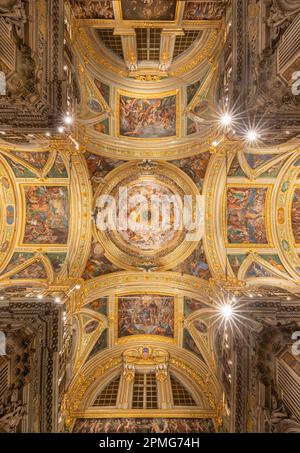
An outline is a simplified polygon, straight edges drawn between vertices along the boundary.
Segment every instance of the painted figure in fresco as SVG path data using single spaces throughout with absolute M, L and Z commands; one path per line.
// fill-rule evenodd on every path
M 93 112 L 97 113 L 101 113 L 103 110 L 101 105 L 97 100 L 93 98 L 89 98 L 87 102 L 87 105 L 89 109 Z
M 206 324 L 201 321 L 197 320 L 195 322 L 194 320 L 194 325 L 197 330 L 201 333 L 203 334 L 207 333 L 207 328 Z
M 97 79 L 95 79 L 94 82 L 101 95 L 106 102 L 108 104 L 109 104 L 110 92 L 110 87 Z
M 99 352 L 106 348 L 107 346 L 107 329 L 105 329 L 100 335 L 93 347 L 93 348 L 90 353 L 87 360 L 88 360 Z
M 203 183 L 206 171 L 210 160 L 211 154 L 208 152 L 204 152 L 199 155 L 190 157 L 185 159 L 176 160 L 172 162 L 179 167 L 186 173 L 187 173 L 197 186 L 200 192 L 202 191 Z
M 106 258 L 104 254 L 104 250 L 99 243 L 93 241 L 91 249 L 91 254 L 88 260 L 83 276 L 84 279 L 94 278 L 95 277 L 113 272 L 120 270 Z
M 243 261 L 246 257 L 248 255 L 240 254 L 238 255 L 229 255 L 228 258 L 232 269 L 235 275 L 237 276 L 239 269 Z
M 38 279 L 47 278 L 46 273 L 43 264 L 39 262 L 32 264 L 24 269 L 15 274 L 10 278 L 15 279 L 30 279 L 34 278 Z M 9 264 L 3 273 L 7 273 L 13 270 L 16 266 L 20 266 L 33 257 L 34 254 L 21 252 L 22 253 L 15 253 Z
M 13 154 L 17 157 L 21 159 L 38 169 L 43 169 L 47 162 L 49 156 L 49 152 L 30 152 L 18 151 L 14 151 Z
M 120 96 L 120 134 L 124 136 L 142 138 L 150 138 L 167 137 L 176 135 L 176 96 L 171 96 L 160 99 L 138 99 L 125 96 Z
M 163 204 L 164 197 L 171 199 L 173 193 L 161 184 L 152 182 L 150 183 L 139 182 L 128 188 L 128 203 L 127 210 L 128 228 L 120 231 L 119 234 L 125 242 L 142 250 L 156 250 L 161 247 L 166 246 L 172 241 L 176 234 L 176 229 L 174 228 L 175 216 L 175 209 L 174 204 L 168 205 L 169 209 L 169 214 L 165 223 Z M 161 206 L 155 206 L 155 211 L 157 218 L 152 221 L 152 210 L 154 206 L 152 202 L 152 197 L 157 197 Z M 176 201 L 179 207 L 181 200 L 176 196 Z M 120 216 L 119 206 L 117 206 L 117 216 Z M 136 197 L 143 197 L 137 204 Z
M 203 360 L 202 354 L 201 353 L 199 349 L 191 335 L 189 333 L 187 329 L 184 329 L 183 340 L 183 347 L 195 354 L 201 359 L 199 360 Z
M 51 178 L 66 178 L 68 175 L 64 162 L 61 155 L 57 155 L 53 166 L 51 170 L 48 174 L 48 177 Z
M 206 306 L 204 303 L 197 300 L 186 297 L 184 297 L 184 312 L 185 316 L 187 316 L 191 313 L 198 310 L 205 308 Z
M 189 104 L 190 102 L 193 98 L 197 92 L 202 82 L 202 80 L 200 80 L 192 84 L 187 87 L 187 103 Z
M 119 337 L 141 334 L 160 335 L 170 337 L 174 336 L 174 304 L 173 297 L 168 296 L 148 295 L 143 295 L 139 296 L 128 296 L 120 297 L 118 301 L 118 327 Z
M 33 173 L 27 168 L 19 163 L 8 158 L 6 158 L 7 163 L 8 162 L 12 169 L 14 173 L 17 178 L 32 178 L 36 176 L 34 173 Z
M 258 263 L 254 262 L 248 270 L 246 274 L 246 277 L 258 277 L 256 278 L 263 277 L 268 277 L 271 275 L 270 271 L 269 271 Z
M 10 262 L 6 268 L 4 272 L 6 273 L 10 271 L 17 266 L 18 266 L 24 263 L 28 260 L 33 256 L 33 255 L 34 254 L 21 252 L 22 253 L 15 253 L 12 258 Z
M 266 234 L 264 210 L 266 198 L 266 193 L 267 189 L 257 188 L 229 188 L 227 198 L 227 214 L 228 238 L 230 243 L 267 243 L 267 238 Z
M 108 134 L 108 124 L 107 120 L 105 120 L 103 121 L 98 123 L 94 125 L 94 130 L 97 132 L 105 134 Z
M 99 324 L 99 322 L 95 320 L 94 320 L 92 321 L 91 321 L 85 325 L 84 329 L 86 334 L 90 334 L 94 332 L 97 328 Z
M 174 270 L 174 271 L 183 273 L 191 275 L 207 280 L 211 277 L 210 271 L 207 262 L 204 252 L 203 244 L 201 243 L 199 247 L 182 263 L 179 264 Z
M 85 309 L 87 309 L 92 310 L 104 315 L 107 315 L 107 309 L 108 299 L 107 297 L 103 297 L 93 301 L 86 305 L 85 304 Z
M 86 159 L 92 184 L 94 190 L 99 184 L 104 182 L 104 177 L 112 170 L 123 163 L 123 161 L 110 159 L 106 159 L 97 155 L 89 153 L 86 153 Z

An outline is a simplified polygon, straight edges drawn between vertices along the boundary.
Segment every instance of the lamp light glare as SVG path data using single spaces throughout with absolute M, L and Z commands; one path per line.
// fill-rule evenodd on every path
M 223 304 L 220 308 L 221 313 L 224 318 L 228 320 L 229 319 L 230 319 L 233 313 L 233 309 L 231 305 L 229 304 Z
M 246 136 L 246 140 L 249 142 L 254 142 L 258 140 L 259 136 L 258 132 L 256 130 L 252 129 L 248 131 L 247 130 Z
M 231 125 L 233 120 L 232 115 L 228 112 L 226 112 L 222 114 L 220 118 L 220 122 L 223 127 L 227 127 Z
M 71 118 L 70 114 L 67 114 L 64 118 L 64 123 L 68 125 L 71 125 L 73 121 L 72 116 Z

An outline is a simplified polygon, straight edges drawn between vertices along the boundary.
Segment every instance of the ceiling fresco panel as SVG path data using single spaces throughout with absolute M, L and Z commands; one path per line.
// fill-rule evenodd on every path
M 66 244 L 68 239 L 69 211 L 68 191 L 67 187 L 57 186 L 24 186 L 24 192 L 26 207 L 26 219 L 23 242 L 29 244 Z
M 135 20 L 150 21 L 174 21 L 175 17 L 177 2 L 176 0 L 151 0 L 146 2 L 142 1 L 134 0 L 121 0 L 123 20 Z
M 152 294 L 150 295 L 134 295 L 119 297 L 118 300 L 118 338 L 125 337 L 132 335 L 156 335 L 174 338 L 175 332 L 174 298 L 170 296 L 165 296 Z
M 121 94 L 119 100 L 119 135 L 125 137 L 145 139 L 154 139 L 171 137 L 177 135 L 177 125 L 179 120 L 177 117 L 178 104 L 177 95 L 161 97 L 138 98 Z
M 266 224 L 265 212 L 266 206 L 268 188 L 256 188 L 230 187 L 227 191 L 227 226 L 228 242 L 231 244 L 268 244 L 268 239 Z

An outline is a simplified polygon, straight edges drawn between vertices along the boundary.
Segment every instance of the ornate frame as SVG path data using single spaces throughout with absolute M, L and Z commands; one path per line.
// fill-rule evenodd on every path
M 151 255 L 148 263 L 145 256 L 139 257 L 127 254 L 112 242 L 106 231 L 99 231 L 93 223 L 93 235 L 100 243 L 105 251 L 105 256 L 117 266 L 124 269 L 133 270 L 147 264 L 151 264 Z M 128 176 L 130 171 L 133 175 L 137 171 L 144 171 L 140 166 L 144 164 L 140 162 L 128 162 L 118 167 L 109 173 L 104 179 L 105 183 L 95 191 L 93 207 L 95 208 L 97 198 L 101 195 L 109 195 L 113 189 Z M 181 170 L 172 164 L 159 162 L 148 164 L 154 166 L 156 175 L 169 176 L 170 180 L 174 180 L 178 186 L 182 189 L 183 193 L 194 196 L 200 195 L 198 189 L 193 181 Z M 159 261 L 155 267 L 158 270 L 165 270 L 174 267 L 190 255 L 194 251 L 198 244 L 200 239 L 193 242 L 189 242 L 184 239 L 169 252 L 163 256 L 163 249 L 158 257 Z
M 141 94 L 137 92 L 131 92 L 119 89 L 118 88 L 116 99 L 116 136 L 127 140 L 140 141 L 165 141 L 179 137 L 181 129 L 180 102 L 180 90 L 165 91 L 165 92 L 146 94 Z M 143 100 L 144 99 L 159 99 L 174 96 L 176 97 L 176 134 L 171 136 L 165 137 L 150 138 L 148 137 L 128 137 L 121 135 L 120 130 L 120 102 L 121 96 L 125 96 L 134 99 L 134 98 Z
M 182 316 L 182 312 L 179 309 L 178 296 L 174 295 L 167 294 L 166 292 L 158 290 L 157 292 L 151 291 L 143 291 L 135 291 L 134 295 L 151 295 L 152 294 L 173 297 L 174 319 L 174 337 L 167 337 L 155 335 L 134 335 L 122 337 L 118 337 L 118 319 L 119 321 L 118 312 L 118 301 L 119 297 L 128 296 L 133 295 L 132 293 L 124 292 L 115 295 L 114 306 L 114 326 L 115 344 L 126 344 L 131 342 L 137 340 L 142 343 L 146 343 L 154 340 L 158 342 L 179 344 L 178 328 L 179 320 Z

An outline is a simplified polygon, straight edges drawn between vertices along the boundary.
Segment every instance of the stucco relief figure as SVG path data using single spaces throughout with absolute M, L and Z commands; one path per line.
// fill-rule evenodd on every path
M 114 17 L 112 2 L 108 0 L 93 1 L 93 0 L 86 1 L 78 0 L 73 1 L 74 6 L 74 10 L 77 17 L 80 18 L 106 19 L 113 19 Z
M 227 216 L 228 238 L 229 243 L 266 243 L 268 242 L 267 238 L 265 220 L 265 208 L 267 189 L 263 188 L 237 188 L 233 187 L 228 189 L 227 206 Z
M 10 25 L 11 27 L 15 27 L 17 34 L 19 34 L 23 25 L 25 24 L 26 20 L 26 16 L 25 12 L 24 3 L 22 0 L 0 0 L 0 17 L 4 18 L 6 23 Z
M 288 412 L 282 400 L 273 392 L 271 399 L 271 410 L 265 409 L 265 420 L 267 427 L 268 425 L 269 432 L 278 433 L 300 433 L 300 423 L 290 414 Z
M 296 0 L 292 1 L 278 0 L 273 0 L 272 4 L 270 8 L 269 16 L 267 19 L 267 25 L 271 28 L 272 32 L 272 36 L 273 44 L 276 43 L 282 34 L 288 27 L 293 20 L 296 15 L 300 11 L 299 2 Z M 289 7 L 287 7 L 288 5 L 289 2 Z
M 26 413 L 25 405 L 23 405 L 22 401 L 18 399 L 18 391 L 12 388 L 8 390 L 3 402 L 0 407 L 0 433 L 13 433 L 18 425 L 25 415 Z
M 184 20 L 216 20 L 221 19 L 224 11 L 224 4 L 221 2 L 212 2 L 206 1 L 208 2 L 202 1 L 201 3 L 197 1 L 190 1 L 186 3 L 184 15 Z
M 21 39 L 17 39 L 18 43 L 17 42 L 16 63 L 15 72 L 11 75 L 7 77 L 6 84 L 6 94 L 8 100 L 14 101 L 17 97 L 19 103 L 23 101 L 27 96 L 34 92 L 35 82 L 35 69 L 36 67 L 35 62 L 31 55 L 31 50 L 29 46 L 23 43 Z

